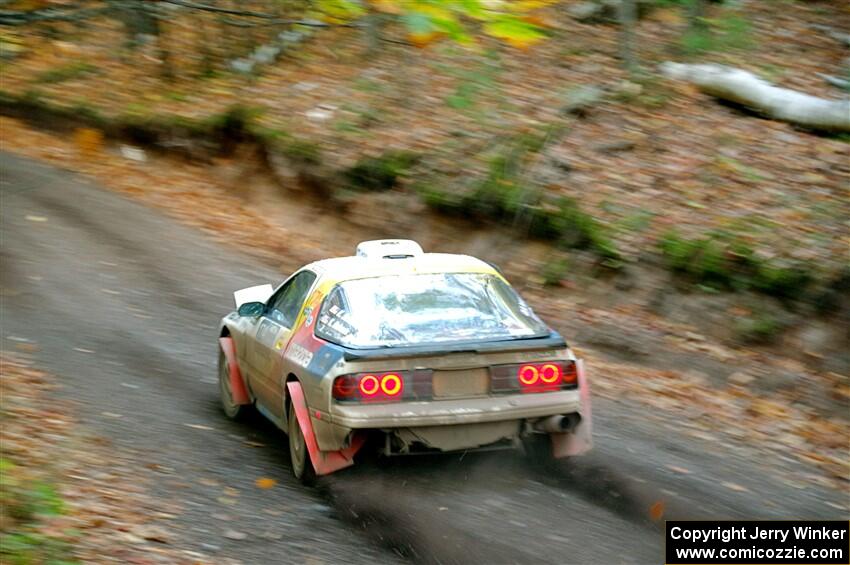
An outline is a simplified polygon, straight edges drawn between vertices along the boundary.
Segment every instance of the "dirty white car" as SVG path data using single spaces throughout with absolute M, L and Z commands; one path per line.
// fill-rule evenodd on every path
M 237 310 L 221 320 L 219 385 L 225 414 L 235 419 L 253 406 L 288 434 L 294 475 L 305 480 L 350 466 L 359 449 L 376 449 L 388 456 L 419 452 L 514 448 L 557 457 L 581 454 L 591 448 L 591 409 L 588 385 L 582 365 L 561 337 L 540 320 L 494 266 L 470 256 L 423 252 L 419 245 L 409 240 L 383 240 L 360 243 L 355 256 L 326 259 L 302 267 L 276 288 L 264 284 L 235 292 Z

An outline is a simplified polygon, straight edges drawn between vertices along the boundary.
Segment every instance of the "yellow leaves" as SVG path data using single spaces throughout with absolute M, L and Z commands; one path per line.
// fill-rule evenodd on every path
M 79 128 L 74 131 L 73 139 L 78 151 L 85 156 L 92 156 L 101 150 L 103 143 L 103 135 L 101 131 L 90 128 Z
M 761 398 L 757 398 L 753 400 L 748 409 L 749 413 L 756 416 L 777 419 L 783 418 L 787 413 L 787 409 L 782 405 L 774 401 Z
M 369 0 L 369 4 L 371 8 L 378 12 L 395 15 L 402 15 L 404 12 L 399 2 L 392 0 Z
M 273 488 L 277 483 L 276 479 L 265 477 L 256 479 L 255 484 L 258 488 L 266 490 Z
M 445 37 L 445 34 L 437 32 L 432 32 L 428 33 L 411 33 L 408 35 L 408 39 L 416 48 L 424 48 L 436 42 Z
M 484 25 L 484 30 L 487 34 L 502 40 L 514 47 L 525 49 L 545 38 L 547 36 L 535 25 L 518 18 L 503 18 L 489 22 Z
M 330 23 L 342 23 L 350 21 L 364 14 L 365 10 L 360 4 L 351 0 L 322 0 L 315 5 L 320 13 L 321 12 L 323 20 Z
M 677 8 L 669 8 L 665 9 L 658 9 L 650 13 L 649 19 L 673 27 L 681 26 L 684 22 L 682 15 L 681 10 Z
M 431 4 L 419 4 L 413 9 L 418 13 L 423 15 L 433 20 L 442 20 L 446 21 L 455 19 L 455 14 L 450 10 L 444 7 L 438 6 Z

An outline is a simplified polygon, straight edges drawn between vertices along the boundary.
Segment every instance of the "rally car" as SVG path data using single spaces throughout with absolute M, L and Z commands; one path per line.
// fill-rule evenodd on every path
M 513 448 L 557 458 L 580 454 L 591 448 L 591 403 L 583 366 L 560 336 L 542 322 L 493 265 L 467 255 L 424 253 L 417 243 L 407 240 L 382 240 L 359 243 L 355 256 L 326 259 L 306 265 L 274 289 L 268 284 L 235 291 L 236 310 L 223 318 L 220 329 L 219 384 L 224 413 L 235 420 L 254 407 L 288 435 L 293 475 L 304 481 L 353 465 L 355 455 L 365 446 L 387 456 L 417 453 Z

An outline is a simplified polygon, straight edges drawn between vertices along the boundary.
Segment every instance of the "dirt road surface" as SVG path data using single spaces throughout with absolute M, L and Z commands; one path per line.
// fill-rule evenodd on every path
M 159 496 L 180 506 L 172 532 L 189 547 L 218 559 L 233 558 L 248 563 L 388 563 L 410 560 L 445 563 L 662 563 L 662 522 L 655 520 L 663 504 L 665 518 L 848 518 L 835 504 L 845 505 L 849 493 L 789 478 L 807 472 L 795 460 L 737 445 L 684 436 L 675 429 L 675 423 L 646 418 L 642 408 L 628 399 L 595 401 L 596 450 L 591 455 L 549 468 L 531 466 L 518 454 L 502 452 L 402 459 L 357 467 L 323 479 L 316 488 L 305 488 L 291 478 L 285 436 L 258 418 L 244 424 L 228 422 L 219 410 L 216 381 L 217 322 L 232 306 L 232 290 L 253 284 L 280 281 L 280 274 L 145 207 L 101 189 L 74 174 L 4 153 L 0 155 L 2 328 L 3 349 L 26 342 L 36 345 L 35 362 L 62 378 L 63 394 L 79 403 L 83 423 L 108 438 L 125 453 L 137 459 L 140 474 L 149 475 Z M 278 479 L 277 487 L 263 491 L 253 484 L 260 476 Z M 230 529 L 248 534 L 245 539 L 231 539 L 223 534 Z

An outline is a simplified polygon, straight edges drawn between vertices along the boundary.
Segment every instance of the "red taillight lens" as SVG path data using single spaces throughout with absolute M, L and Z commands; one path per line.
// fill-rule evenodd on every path
M 521 392 L 542 392 L 559 390 L 563 388 L 571 388 L 575 386 L 577 376 L 574 361 L 559 361 L 557 362 L 527 364 L 518 366 L 516 376 Z
M 576 385 L 577 381 L 577 367 L 575 361 L 567 361 L 563 363 L 562 379 L 565 385 Z
M 403 373 L 392 372 L 381 374 L 361 374 L 340 376 L 335 379 L 332 388 L 332 395 L 334 399 L 339 400 L 384 401 L 400 400 L 404 393 L 405 378 Z
M 346 375 L 335 379 L 333 386 L 333 397 L 336 399 L 346 399 L 355 398 L 357 394 L 358 383 L 355 377 L 350 375 Z

